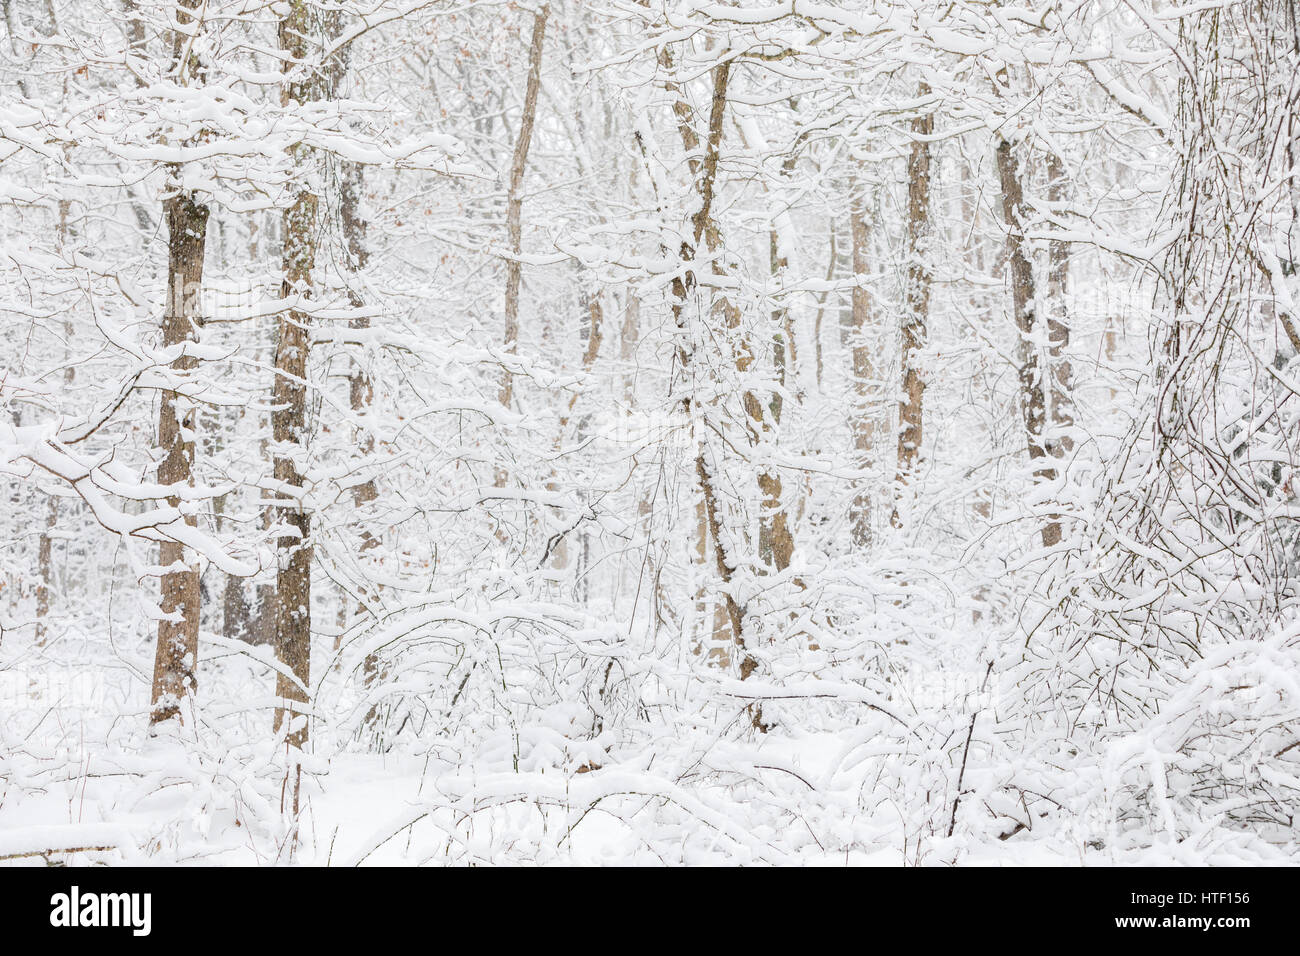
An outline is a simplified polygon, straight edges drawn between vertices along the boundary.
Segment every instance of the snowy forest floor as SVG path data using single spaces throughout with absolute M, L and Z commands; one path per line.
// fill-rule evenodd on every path
M 747 710 L 718 697 L 684 713 L 624 723 L 619 735 L 580 733 L 582 707 L 565 704 L 529 711 L 514 727 L 498 720 L 496 731 L 401 738 L 385 755 L 333 738 L 328 720 L 314 727 L 316 752 L 305 766 L 296 842 L 284 748 L 269 731 L 273 698 L 254 689 L 268 683 L 259 650 L 213 653 L 201 670 L 205 708 L 176 737 L 151 737 L 146 729 L 146 639 L 125 647 L 121 636 L 69 634 L 37 659 L 0 647 L 4 696 L 10 705 L 0 731 L 0 864 L 526 864 L 1064 865 L 1264 864 L 1296 863 L 1294 845 L 1211 819 L 1147 833 L 1148 821 L 1107 810 L 1092 795 L 1085 771 L 1070 771 L 1056 780 L 1055 813 L 1024 797 L 1023 783 L 1008 787 L 1007 757 L 976 745 L 960 747 L 964 733 L 946 733 L 911 748 L 873 710 L 769 705 L 765 716 L 776 723 L 768 734 L 739 729 Z M 1007 794 L 1021 786 L 1021 808 L 1009 804 Z M 953 717 L 953 728 L 973 727 L 965 714 Z

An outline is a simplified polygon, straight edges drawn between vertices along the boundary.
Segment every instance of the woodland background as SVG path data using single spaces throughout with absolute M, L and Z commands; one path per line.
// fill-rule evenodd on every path
M 1300 333 L 1300 24 L 1294 0 L 846 0 L 842 2 L 367 0 L 3 0 L 0 91 L 0 862 L 1295 863 L 1300 764 L 1297 441 Z

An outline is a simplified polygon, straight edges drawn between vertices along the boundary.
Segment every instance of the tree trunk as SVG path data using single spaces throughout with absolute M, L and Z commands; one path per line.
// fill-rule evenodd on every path
M 584 374 L 589 376 L 595 364 L 603 340 L 604 312 L 599 284 L 580 295 L 581 306 L 587 317 L 583 337 L 583 352 L 581 363 Z M 571 526 L 551 537 L 547 545 L 547 553 L 552 566 L 557 569 L 570 568 L 570 534 L 575 528 Z M 572 418 L 582 392 L 574 391 L 560 417 L 554 448 L 558 457 L 562 452 Z M 588 549 L 588 537 L 584 532 L 577 550 L 579 563 L 575 571 L 575 586 L 581 591 L 586 585 L 582 569 Z M 559 492 L 561 485 L 553 468 L 545 487 L 551 492 Z M 586 418 L 582 417 L 575 424 L 575 439 L 583 440 Z
M 630 410 L 635 396 L 635 373 L 632 371 L 640 336 L 640 299 L 634 288 L 630 284 L 627 288 L 622 325 L 620 331 L 620 345 L 619 358 L 622 369 L 623 398 Z
M 1050 371 L 1050 414 L 1051 432 L 1044 445 L 1050 456 L 1059 460 L 1071 451 L 1073 442 L 1070 432 L 1074 422 L 1072 401 L 1071 366 L 1068 355 L 1070 331 L 1066 297 L 1068 281 L 1068 243 L 1053 239 L 1048 244 L 1047 306 L 1048 360 Z M 1065 199 L 1066 176 L 1059 157 L 1052 153 L 1047 157 L 1048 201 L 1056 205 Z
M 1055 480 L 1057 473 L 1044 445 L 1043 436 L 1046 414 L 1044 387 L 1037 346 L 1034 342 L 1035 322 L 1035 293 L 1032 269 L 1027 253 L 1024 231 L 1027 216 L 1019 167 L 1010 142 L 1000 138 L 995 149 L 1001 187 L 1003 211 L 1008 231 L 1008 263 L 1015 321 L 1020 334 L 1017 349 L 1021 409 L 1029 458 L 1036 465 L 1035 480 L 1041 482 Z M 1060 541 L 1060 521 L 1050 521 L 1040 530 L 1044 546 L 1051 547 Z
M 507 200 L 507 233 L 511 256 L 508 261 L 504 308 L 505 312 L 504 350 L 512 356 L 515 352 L 519 332 L 518 319 L 522 264 L 522 188 L 537 110 L 545 30 L 550 8 L 544 4 L 535 15 L 529 55 L 529 69 L 522 114 L 510 169 Z M 500 396 L 501 404 L 509 410 L 513 402 L 513 374 L 508 366 L 503 369 Z
M 721 250 L 721 233 L 711 214 L 719 158 L 731 62 L 725 59 L 712 69 L 713 85 L 708 130 L 702 160 L 694 158 L 701 145 L 693 124 L 693 111 L 677 84 L 671 81 L 666 86 L 674 96 L 673 109 L 700 203 L 692 218 L 692 239 L 683 242 L 679 253 L 682 262 L 693 262 L 702 241 L 711 253 Z M 700 439 L 694 466 L 703 497 L 702 534 L 712 543 L 715 571 L 722 585 L 728 643 L 740 651 L 740 679 L 746 679 L 757 669 L 758 661 L 747 651 L 744 636 L 744 611 L 731 588 L 736 569 L 723 542 L 720 507 L 704 439 Z M 691 366 L 690 336 L 686 334 L 686 308 L 697 281 L 693 272 L 689 270 L 673 279 L 673 318 L 680 335 L 679 360 L 684 372 Z M 743 408 L 752 421 L 762 421 L 762 410 L 757 397 L 747 390 L 742 397 Z M 718 307 L 728 328 L 734 330 L 740 323 L 739 311 L 723 298 Z M 737 370 L 744 374 L 752 362 L 752 352 L 742 342 L 734 359 Z M 750 717 L 754 726 L 762 730 L 761 708 L 755 706 Z M 688 395 L 682 402 L 689 419 L 692 412 L 692 398 Z M 672 69 L 666 49 L 660 61 Z M 716 259 L 712 267 L 716 275 L 723 271 Z
M 37 646 L 42 646 L 46 643 L 48 627 L 46 619 L 49 611 L 49 598 L 52 580 L 52 539 L 51 532 L 57 527 L 58 511 L 57 498 L 53 495 L 48 495 L 45 528 L 39 538 L 38 547 L 38 564 L 39 578 L 36 589 L 36 614 L 35 637 Z
M 712 252 L 721 246 L 721 236 L 711 212 L 723 127 L 730 62 L 724 61 L 713 68 L 713 88 L 707 141 L 702 159 L 693 158 L 701 145 L 693 124 L 693 110 L 675 81 L 667 83 L 669 92 L 675 95 L 673 108 L 700 204 L 692 218 L 692 240 L 683 242 L 679 255 L 683 262 L 692 262 L 702 240 Z M 716 572 L 725 589 L 724 605 L 730 632 L 726 643 L 743 648 L 743 612 L 729 588 L 735 569 L 721 540 L 720 516 L 712 474 L 702 443 L 697 450 L 695 468 L 703 499 L 703 509 L 700 515 L 702 553 L 711 541 Z M 674 279 L 672 284 L 674 321 L 681 337 L 677 353 L 683 369 L 689 368 L 692 360 L 686 328 L 685 309 L 697 281 L 693 272 L 688 271 Z M 682 402 L 689 418 L 692 413 L 689 394 Z M 757 666 L 747 657 L 741 671 L 747 674 L 746 665 Z M 755 399 L 747 394 L 745 402 L 747 408 Z M 722 302 L 722 310 L 731 311 L 730 303 Z M 663 55 L 670 70 L 671 63 L 665 50 Z M 743 369 L 746 357 L 737 360 Z M 715 272 L 720 268 L 715 261 Z
M 305 709 L 294 705 L 307 702 L 306 687 L 310 687 L 312 546 L 310 536 L 310 516 L 299 496 L 305 482 L 299 466 L 307 451 L 306 420 L 310 314 L 302 309 L 289 309 L 280 314 L 275 359 L 272 423 L 275 480 L 294 491 L 281 497 L 280 520 L 295 532 L 278 538 L 278 565 L 275 600 L 275 645 L 278 660 L 297 678 L 297 682 L 277 673 L 276 694 L 280 701 L 273 723 L 277 732 L 285 727 L 289 744 L 304 750 L 309 739 Z M 307 188 L 307 166 L 313 161 L 310 148 L 300 143 L 289 148 L 293 166 L 302 173 L 296 180 L 300 185 L 291 205 L 282 213 L 282 297 L 311 296 L 316 253 L 318 197 Z M 288 11 L 279 28 L 279 48 L 287 55 L 286 72 L 298 72 L 298 77 L 283 84 L 282 102 L 310 103 L 319 97 L 319 80 L 310 72 L 300 72 L 310 52 L 307 37 L 314 34 L 312 9 L 307 0 L 290 0 Z
M 815 379 L 819 395 L 824 383 L 823 322 L 830 290 L 823 290 L 818 297 L 818 306 L 815 315 L 813 330 L 815 375 Z M 825 280 L 828 284 L 835 278 L 838 255 L 836 244 L 837 224 L 833 217 L 829 224 L 828 235 L 829 254 Z
M 933 132 L 933 114 L 927 113 L 916 117 L 911 122 L 912 143 L 908 164 L 908 214 L 906 243 L 907 261 L 902 322 L 901 367 L 904 397 L 899 407 L 898 466 L 900 484 L 910 477 L 922 449 L 923 408 L 925 383 L 915 363 L 915 355 L 926 343 L 931 281 L 927 244 L 931 231 L 930 202 L 931 153 L 929 139 Z M 927 98 L 931 89 L 923 81 L 918 88 L 918 99 Z M 896 510 L 893 523 L 899 523 Z
M 186 564 L 186 549 L 179 542 L 167 541 L 160 543 L 160 564 L 168 570 L 162 575 L 161 602 L 163 617 L 159 620 L 151 702 L 151 724 L 179 716 L 183 699 L 195 692 L 200 606 L 199 571 L 196 563 Z M 197 339 L 208 213 L 208 208 L 196 202 L 191 192 L 179 192 L 163 202 L 169 233 L 168 284 L 161 339 L 164 347 L 178 347 Z M 195 453 L 196 408 L 173 390 L 162 390 L 158 426 L 158 443 L 165 455 L 156 475 L 161 485 L 192 485 Z M 173 371 L 182 375 L 198 365 L 193 356 L 180 356 L 170 364 Z M 180 506 L 179 497 L 168 498 L 171 507 Z M 186 523 L 196 524 L 195 517 L 189 516 Z
M 59 514 L 59 501 L 55 495 L 48 496 L 45 523 L 45 531 L 41 534 L 38 545 L 38 559 L 39 581 L 36 593 L 36 644 L 43 647 L 48 635 L 48 616 L 50 605 L 50 595 L 53 582 L 53 534 L 57 527 Z M 65 250 L 71 227 L 69 223 L 70 201 L 62 198 L 58 204 L 58 237 L 61 253 Z M 70 345 L 74 340 L 75 332 L 70 312 L 64 319 L 65 340 Z M 74 364 L 69 360 L 63 376 L 65 385 L 70 386 L 74 383 L 76 371 Z M 65 98 L 67 92 L 65 79 Z
M 872 343 L 868 341 L 868 331 L 872 324 L 869 292 L 861 285 L 870 270 L 869 257 L 870 235 L 866 194 L 860 188 L 853 197 L 851 211 L 852 266 L 855 282 L 851 295 L 852 337 L 850 342 L 853 368 L 854 398 L 852 433 L 854 445 L 854 465 L 859 470 L 867 470 L 872 464 L 876 411 L 872 401 L 874 394 L 873 382 L 877 374 L 873 361 Z M 872 538 L 872 497 L 869 489 L 863 488 L 856 494 L 851 509 L 850 521 L 853 545 L 860 549 L 869 548 Z
M 226 574 L 222 599 L 223 611 L 223 635 L 228 638 L 247 642 L 251 642 L 253 638 L 250 608 L 244 589 L 244 579 L 238 576 Z
M 340 215 L 348 261 L 348 275 L 353 278 L 366 267 L 369 257 L 366 241 L 366 223 L 360 212 L 359 202 L 363 184 L 363 169 L 359 164 L 344 163 L 340 186 Z M 380 546 L 380 539 L 372 533 L 365 517 L 366 507 L 380 496 L 374 478 L 353 487 L 353 503 L 360 523 L 359 566 L 365 568 L 367 555 Z M 363 365 L 355 360 L 349 378 L 349 395 L 350 407 L 357 419 L 365 423 L 374 395 L 373 384 Z M 385 675 L 377 655 L 372 653 L 363 661 L 363 677 L 367 687 L 380 682 Z M 375 447 L 373 433 L 367 426 L 357 431 L 356 446 L 359 454 L 364 457 L 372 455 Z M 356 310 L 365 306 L 357 282 L 349 283 L 349 303 Z M 350 328 L 367 330 L 370 326 L 369 317 L 359 316 L 349 320 Z M 366 584 L 362 584 L 359 614 L 366 612 L 366 600 L 373 597 Z M 378 722 L 379 712 L 373 706 L 365 718 L 368 726 Z
M 364 167 L 357 163 L 340 161 L 339 187 L 339 217 L 344 249 L 344 269 L 350 307 L 361 311 L 365 305 L 359 278 L 369 263 L 366 220 L 361 210 L 361 200 L 364 189 Z M 365 569 L 368 554 L 380 546 L 380 540 L 370 529 L 365 516 L 366 507 L 380 497 L 374 478 L 353 487 L 353 502 L 360 528 L 358 551 L 358 566 Z M 363 364 L 353 358 L 349 377 L 349 404 L 355 418 L 365 425 L 374 397 L 373 383 Z M 340 93 L 350 67 L 350 47 L 346 47 L 332 58 L 327 75 L 329 98 L 336 98 Z M 379 657 L 372 653 L 365 658 L 362 667 L 364 684 L 369 687 L 381 681 L 385 676 Z M 375 446 L 373 434 L 369 427 L 361 427 L 355 432 L 355 446 L 360 457 L 365 458 L 373 455 Z M 339 612 L 339 634 L 336 640 L 336 650 L 347 623 L 349 595 L 344 594 Z M 367 584 L 360 585 L 360 604 L 355 608 L 359 615 L 367 612 L 366 601 L 373 597 Z M 369 316 L 359 315 L 349 319 L 349 328 L 362 330 L 371 326 Z M 335 12 L 327 33 L 336 37 L 341 31 L 341 16 Z M 373 706 L 364 718 L 367 725 L 376 725 L 379 711 Z
M 761 497 L 759 552 L 761 562 L 779 572 L 789 568 L 795 544 L 782 498 L 782 479 L 774 469 L 760 472 L 758 481 Z M 778 386 L 782 389 L 797 377 L 797 346 L 789 309 L 782 304 L 772 311 L 773 360 Z M 789 266 L 788 243 L 783 244 L 775 220 L 769 230 L 769 253 L 771 274 L 775 284 L 780 282 Z M 775 390 L 769 404 L 770 426 L 759 407 L 755 426 L 771 440 L 780 424 L 783 410 L 783 396 L 780 390 Z M 795 157 L 792 153 L 783 161 L 782 172 L 786 178 L 792 177 L 795 166 Z

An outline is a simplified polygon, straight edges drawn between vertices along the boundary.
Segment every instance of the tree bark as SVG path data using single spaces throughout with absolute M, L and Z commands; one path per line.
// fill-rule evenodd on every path
M 225 573 L 221 600 L 222 614 L 222 635 L 231 640 L 250 641 L 252 636 L 250 632 L 250 609 L 245 596 L 243 577 Z M 221 450 L 224 432 L 236 433 L 243 416 L 242 406 L 234 415 L 221 415 L 218 427 L 211 436 L 210 446 L 214 454 Z M 213 499 L 213 516 L 219 530 L 226 524 L 226 512 L 230 497 L 230 493 Z M 215 253 L 220 260 L 220 253 L 218 249 Z
M 711 215 L 723 127 L 730 62 L 724 61 L 713 68 L 713 90 L 707 139 L 702 158 L 694 158 L 701 145 L 693 124 L 693 111 L 675 82 L 667 83 L 669 92 L 675 94 L 673 109 L 700 203 L 692 218 L 692 239 L 683 242 L 679 254 L 682 262 L 693 262 L 702 240 L 712 252 L 721 246 L 720 232 Z M 701 518 L 701 554 L 707 547 L 705 539 L 711 542 L 716 572 L 725 589 L 724 606 L 730 633 L 728 643 L 743 649 L 743 612 L 730 588 L 735 569 L 722 542 L 719 507 L 710 467 L 702 443 L 697 450 L 695 468 L 703 499 Z M 674 321 L 681 338 L 678 349 L 679 361 L 685 371 L 692 360 L 685 323 L 685 308 L 697 281 L 693 272 L 688 270 L 674 278 L 672 285 Z M 745 677 L 757 664 L 746 654 L 740 669 Z M 692 410 L 689 394 L 682 402 L 688 418 Z M 748 358 L 741 354 L 737 363 L 742 371 L 747 367 Z M 757 400 L 746 394 L 745 401 L 747 408 Z M 723 301 L 721 308 L 729 312 L 733 306 Z M 721 269 L 715 261 L 714 271 Z
M 1008 265 L 1012 295 L 1014 319 L 1020 334 L 1017 349 L 1020 402 L 1029 458 L 1036 466 L 1035 481 L 1042 482 L 1055 480 L 1057 472 L 1045 447 L 1043 437 L 1046 415 L 1046 403 L 1038 350 L 1034 340 L 1036 320 L 1034 280 L 1024 235 L 1027 216 L 1019 165 L 1009 141 L 1000 137 L 995 151 L 1001 187 L 1003 212 L 1008 232 Z M 1060 542 L 1060 521 L 1049 521 L 1041 530 L 1042 543 L 1048 548 Z
M 38 562 L 39 580 L 36 592 L 36 642 L 39 647 L 44 645 L 48 635 L 48 617 L 53 579 L 53 535 L 58 526 L 59 502 L 57 496 L 49 495 L 47 501 L 45 531 L 41 534 L 38 545 Z M 72 230 L 69 221 L 70 201 L 62 198 L 58 203 L 58 239 L 61 252 L 65 249 Z M 69 313 L 64 322 L 65 341 L 70 344 L 74 339 L 75 330 Z M 63 375 L 65 385 L 71 386 L 75 380 L 76 366 L 69 361 Z M 65 79 L 65 97 L 67 91 Z
M 198 566 L 178 541 L 162 541 L 158 558 L 164 570 L 161 580 L 161 617 L 158 623 L 151 701 L 151 725 L 180 716 L 184 699 L 195 693 L 201 600 Z M 201 295 L 209 208 L 198 202 L 194 191 L 179 190 L 180 168 L 172 168 L 170 179 L 176 191 L 162 203 L 168 230 L 168 280 L 162 328 L 163 347 L 183 349 L 186 343 L 196 341 L 201 323 Z M 195 404 L 172 389 L 161 391 L 157 441 L 165 454 L 157 473 L 158 483 L 167 486 L 193 485 L 197 420 Z M 185 34 L 179 29 L 173 37 L 171 71 L 177 84 L 184 86 L 192 79 L 202 82 L 202 67 L 194 54 L 183 57 Z M 183 28 L 195 22 L 193 12 L 202 0 L 180 0 L 176 9 L 176 23 Z M 197 366 L 195 357 L 183 354 L 172 361 L 171 368 L 181 378 Z M 179 508 L 180 497 L 170 496 L 167 503 Z M 196 518 L 190 514 L 184 521 L 196 526 Z
M 47 640 L 48 626 L 47 618 L 50 605 L 49 600 L 53 573 L 52 550 L 52 532 L 57 527 L 58 511 L 57 497 L 49 494 L 46 507 L 45 529 L 39 537 L 38 546 L 38 566 L 39 578 L 36 589 L 36 614 L 35 637 L 37 646 L 43 646 Z
M 731 61 L 723 60 L 712 69 L 713 86 L 707 135 L 701 159 L 694 156 L 702 146 L 693 126 L 693 111 L 675 81 L 666 85 L 674 96 L 673 109 L 700 203 L 692 218 L 692 237 L 683 241 L 679 254 L 682 262 L 693 262 L 702 241 L 711 253 L 721 250 L 721 232 L 711 213 L 722 139 Z M 747 679 L 759 666 L 746 647 L 744 635 L 744 611 L 732 588 L 736 567 L 723 544 L 722 515 L 703 439 L 696 451 L 695 469 L 702 495 L 701 546 L 703 554 L 705 536 L 712 544 L 715 571 L 723 589 L 726 627 L 730 644 L 740 653 L 740 679 Z M 680 335 L 679 360 L 683 370 L 689 369 L 692 359 L 686 327 L 686 306 L 698 280 L 689 268 L 673 280 L 673 318 Z M 751 420 L 762 421 L 762 409 L 757 397 L 747 390 L 742 397 L 743 408 Z M 741 320 L 738 309 L 724 299 L 718 304 L 728 328 L 735 329 Z M 737 350 L 735 366 L 743 375 L 752 362 L 752 353 L 744 342 Z M 760 707 L 754 706 L 750 719 L 755 728 L 764 729 Z M 693 401 L 688 394 L 682 402 L 689 419 Z M 723 271 L 716 259 L 711 267 L 717 275 Z M 660 61 L 672 68 L 666 50 Z
M 183 699 L 195 692 L 200 604 L 198 564 L 187 562 L 186 548 L 176 541 L 160 543 L 160 563 L 165 569 L 161 584 L 161 618 L 158 624 L 151 702 L 151 724 L 179 716 Z M 180 347 L 197 339 L 203 266 L 209 210 L 189 192 L 178 192 L 163 202 L 169 233 L 168 288 L 162 330 L 163 347 Z M 162 390 L 157 440 L 165 455 L 157 474 L 160 485 L 192 485 L 195 450 L 196 408 L 173 390 Z M 172 370 L 182 376 L 198 364 L 192 356 L 182 355 L 171 362 Z M 180 497 L 168 497 L 170 506 L 179 507 Z M 185 519 L 190 525 L 197 524 L 193 515 Z
M 275 601 L 275 645 L 277 657 L 298 680 L 277 673 L 276 694 L 279 699 L 274 724 L 277 733 L 284 728 L 290 745 L 304 750 L 309 738 L 305 708 L 297 705 L 307 703 L 306 687 L 310 687 L 312 543 L 310 537 L 310 515 L 300 497 L 305 481 L 300 465 L 307 452 L 306 424 L 310 313 L 302 309 L 288 309 L 280 314 L 275 360 L 272 423 L 275 480 L 293 492 L 280 495 L 280 520 L 294 531 L 278 539 L 278 565 Z M 310 148 L 298 143 L 289 148 L 294 167 L 302 171 L 296 195 L 282 216 L 282 297 L 310 296 L 316 256 L 318 197 L 308 189 L 307 167 L 313 161 Z M 314 20 L 308 0 L 292 0 L 279 27 L 279 47 L 286 55 L 286 80 L 282 92 L 282 103 L 307 103 L 319 98 L 319 82 L 306 64 Z
M 226 575 L 222 599 L 223 613 L 223 635 L 228 638 L 252 643 L 253 638 L 250 606 L 244 588 L 244 579 L 233 575 Z
M 343 266 L 349 303 L 352 309 L 359 311 L 365 307 L 360 278 L 369 264 L 366 220 L 360 207 L 364 188 L 364 166 L 340 159 L 338 180 L 339 200 L 339 224 L 342 234 L 344 258 Z M 376 482 L 373 478 L 353 487 L 352 496 L 360 528 L 358 551 L 359 565 L 364 567 L 368 553 L 379 547 L 381 541 L 371 530 L 365 518 L 366 507 L 380 497 Z M 353 357 L 349 374 L 349 406 L 355 418 L 365 424 L 374 398 L 373 382 L 364 365 Z M 350 67 L 350 46 L 345 46 L 329 63 L 327 72 L 328 96 L 333 99 L 340 95 Z M 372 430 L 366 426 L 355 431 L 355 446 L 360 457 L 365 458 L 374 454 L 375 444 Z M 378 658 L 370 654 L 362 665 L 367 683 L 372 683 L 381 676 Z M 349 319 L 349 328 L 361 330 L 370 328 L 372 320 L 364 314 Z M 326 32 L 336 38 L 342 31 L 342 16 L 335 11 Z M 361 605 L 356 609 L 359 614 L 366 612 L 366 600 L 372 596 L 364 584 L 360 587 Z M 347 621 L 347 596 L 340 608 L 340 640 Z
M 1048 359 L 1050 370 L 1050 412 L 1051 434 L 1044 443 L 1050 457 L 1061 459 L 1072 450 L 1073 442 L 1070 430 L 1074 423 L 1072 393 L 1072 370 L 1068 355 L 1070 328 L 1066 296 L 1068 281 L 1068 243 L 1054 239 L 1048 242 L 1047 305 Z M 1047 158 L 1048 200 L 1055 205 L 1065 199 L 1066 174 L 1059 157 L 1052 153 Z
M 762 504 L 760 516 L 759 553 L 761 562 L 779 572 L 789 568 L 795 544 L 782 498 L 782 478 L 775 470 L 760 471 L 758 478 Z M 778 385 L 782 389 L 797 376 L 797 345 L 789 309 L 782 304 L 772 311 L 773 361 Z M 774 281 L 779 282 L 789 266 L 788 253 L 783 247 L 775 220 L 769 230 L 769 247 L 770 269 Z M 775 390 L 769 403 L 770 423 L 763 417 L 761 407 L 754 423 L 759 432 L 771 438 L 780 424 L 784 405 L 782 391 Z M 795 157 L 792 152 L 783 162 L 782 171 L 786 179 L 793 175 L 795 167 Z
M 515 354 L 519 331 L 518 321 L 522 266 L 522 188 L 537 110 L 543 49 L 549 6 L 544 4 L 535 15 L 529 54 L 529 68 L 522 114 L 510 169 L 507 199 L 507 236 L 511 254 L 508 261 L 504 308 L 505 312 L 504 343 L 505 351 L 511 355 Z M 513 374 L 508 366 L 503 369 L 499 401 L 507 410 L 513 404 Z
M 875 427 L 874 389 L 872 383 L 876 375 L 872 347 L 868 340 L 868 331 L 872 324 L 869 291 L 861 286 L 870 269 L 869 256 L 870 233 L 866 194 L 860 189 L 853 197 L 851 208 L 852 265 L 855 282 L 851 295 L 852 337 L 850 342 L 852 359 L 855 402 L 851 421 L 854 446 L 854 467 L 863 471 L 871 466 Z M 851 536 L 854 546 L 860 549 L 868 549 L 872 540 L 872 495 L 865 487 L 855 495 L 850 514 Z
M 630 409 L 635 396 L 635 374 L 632 370 L 640 337 L 640 299 L 634 288 L 630 284 L 627 288 L 619 342 L 619 358 L 622 368 L 623 399 Z
M 925 345 L 930 300 L 931 274 L 928 259 L 927 241 L 931 233 L 930 202 L 931 153 L 929 139 L 933 132 L 933 114 L 927 113 L 914 117 L 911 123 L 912 142 L 908 165 L 908 214 L 906 243 L 907 261 L 902 322 L 901 367 L 904 397 L 899 406 L 898 469 L 900 484 L 910 477 L 923 448 L 923 413 L 925 382 L 915 363 L 916 353 Z M 918 99 L 927 98 L 931 89 L 923 81 L 918 88 Z M 898 524 L 898 516 L 895 510 L 894 523 Z

